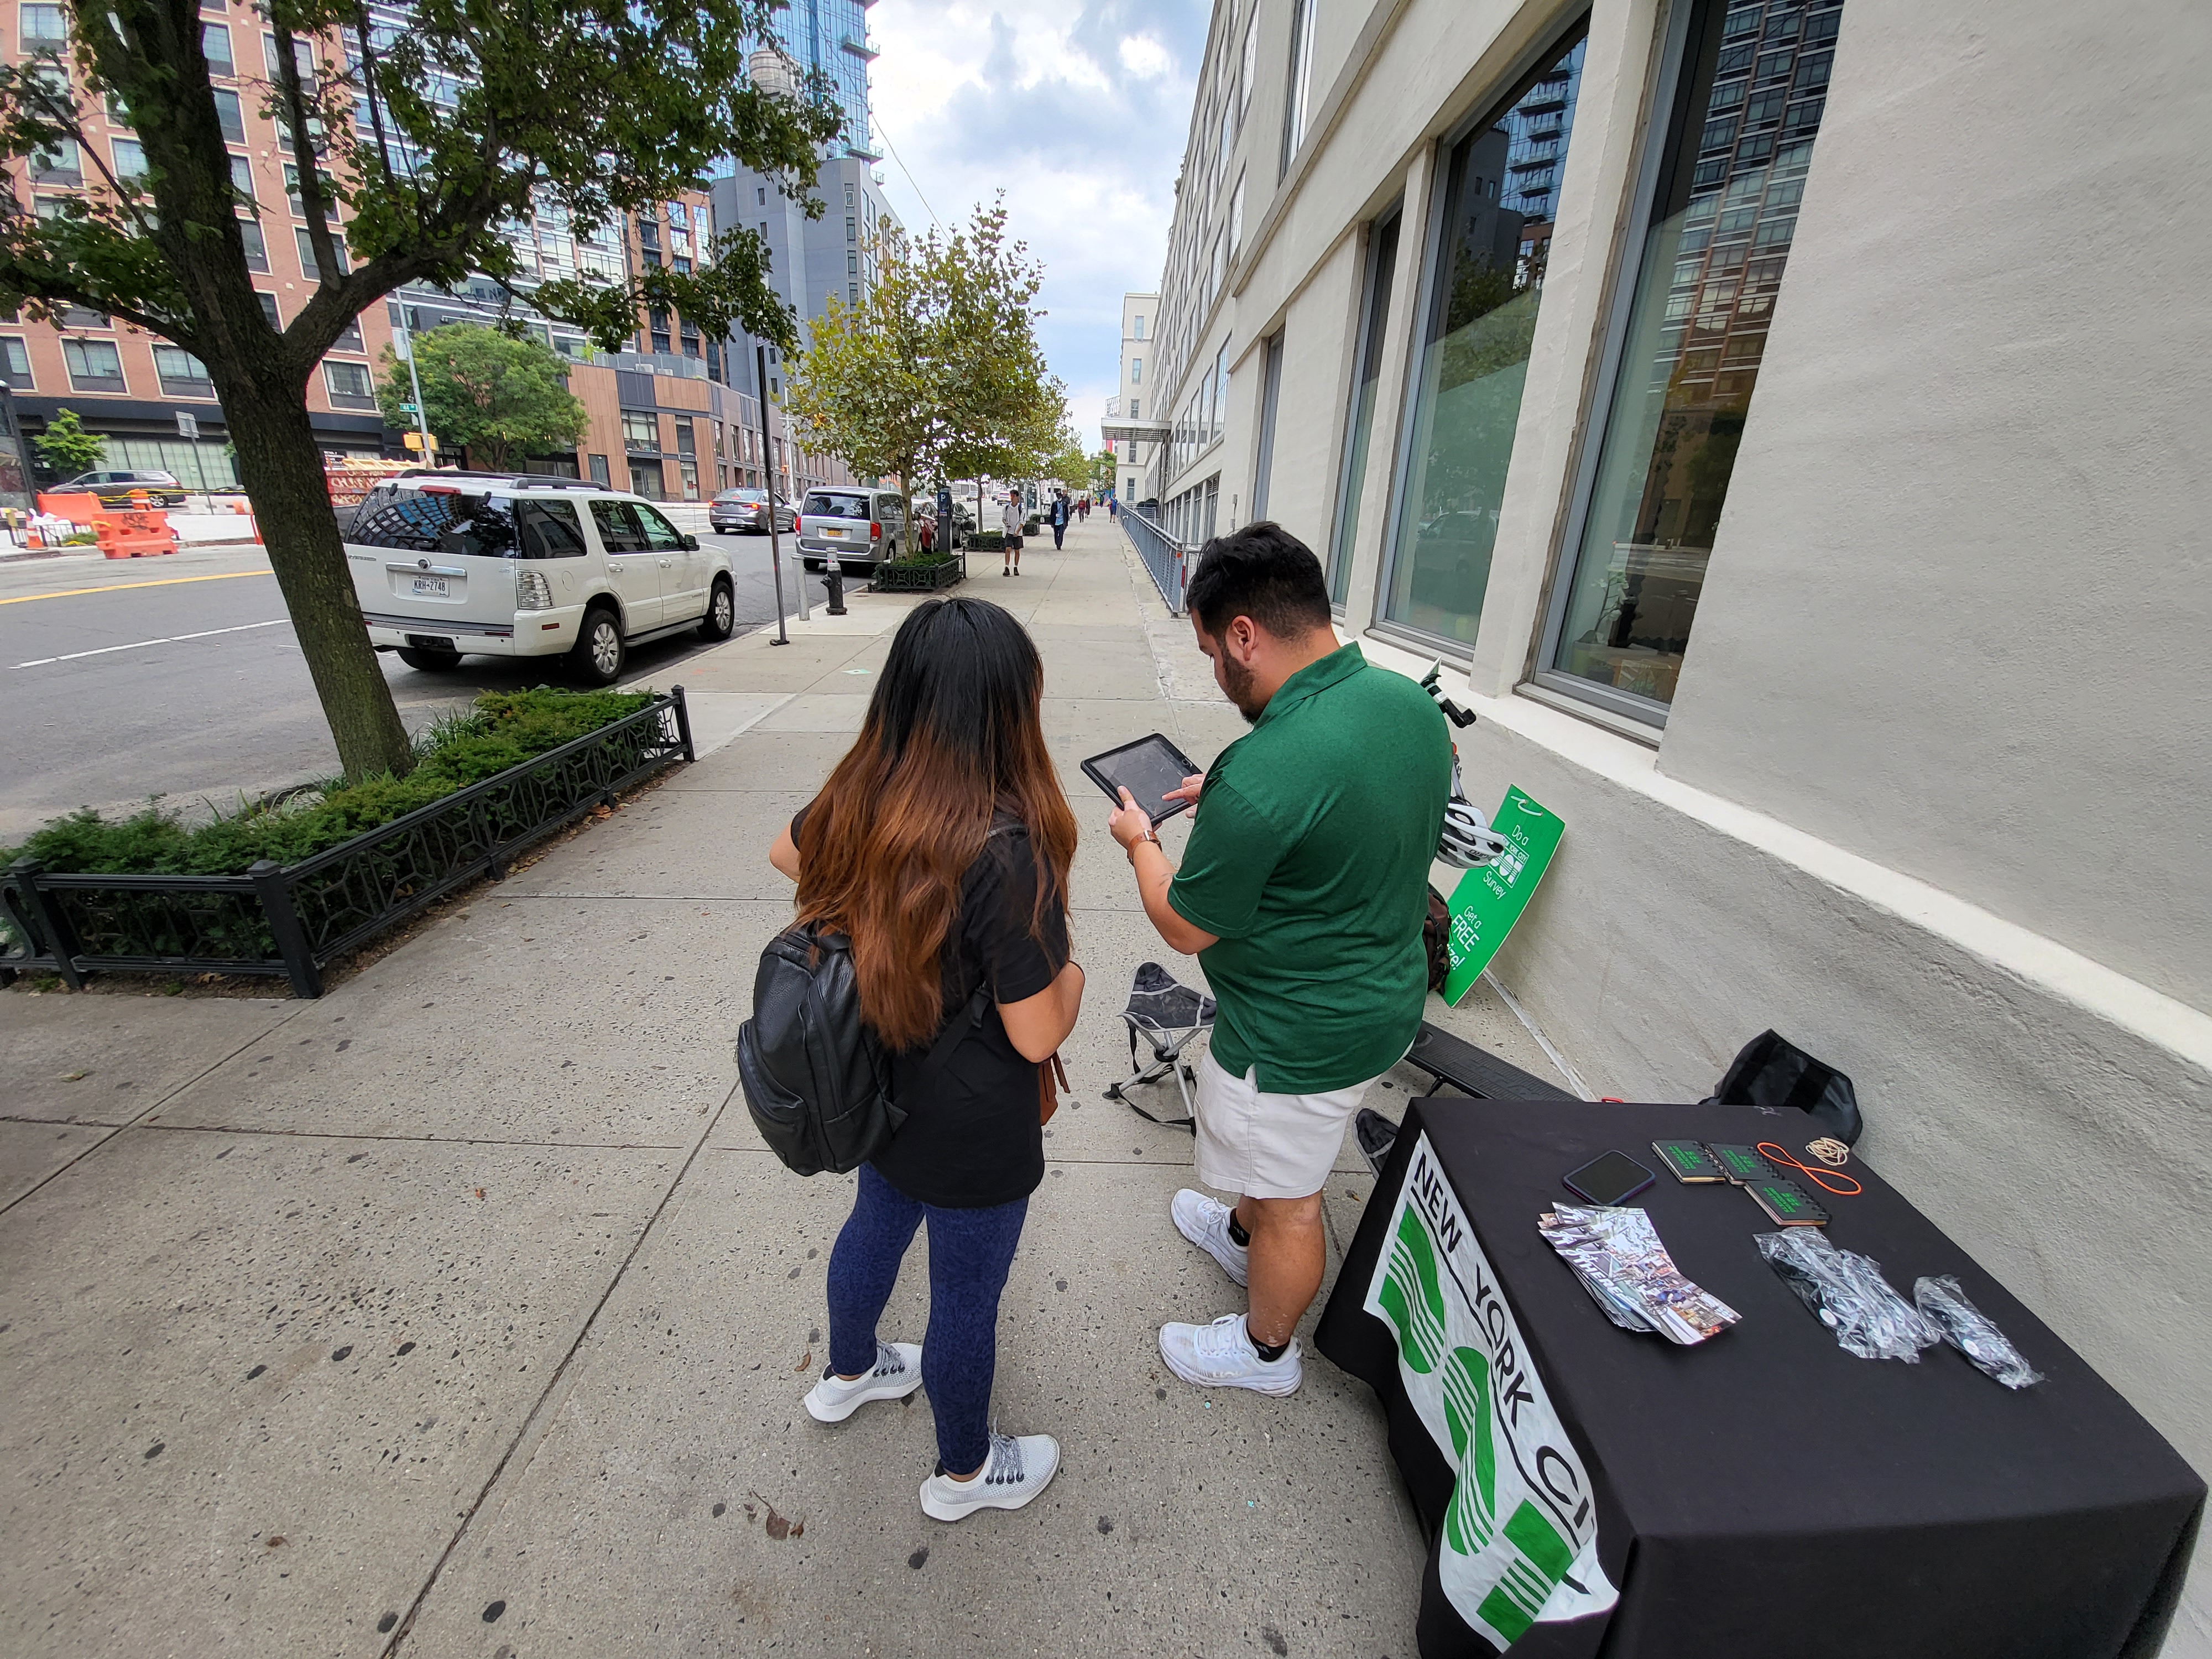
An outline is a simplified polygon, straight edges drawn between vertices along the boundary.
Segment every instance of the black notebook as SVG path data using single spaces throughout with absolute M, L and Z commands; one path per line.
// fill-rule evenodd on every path
M 1677 1181 L 1687 1184 L 1726 1182 L 1728 1177 L 1704 1144 L 1692 1140 L 1655 1140 L 1651 1145 L 1656 1155 Z

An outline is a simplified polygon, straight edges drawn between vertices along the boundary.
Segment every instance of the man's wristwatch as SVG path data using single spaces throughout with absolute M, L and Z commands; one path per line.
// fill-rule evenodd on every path
M 1144 842 L 1149 842 L 1156 847 L 1161 846 L 1156 830 L 1148 826 L 1143 835 L 1131 841 L 1125 848 L 1126 854 L 1133 866 L 1135 846 Z

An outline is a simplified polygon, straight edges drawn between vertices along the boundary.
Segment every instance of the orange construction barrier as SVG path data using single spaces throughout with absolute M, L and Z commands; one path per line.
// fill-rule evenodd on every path
M 101 554 L 107 559 L 122 559 L 174 554 L 179 551 L 179 543 L 164 513 L 156 511 L 103 513 L 93 524 Z
M 39 510 L 80 524 L 90 525 L 106 510 L 101 506 L 97 496 L 89 492 L 43 493 L 37 496 Z

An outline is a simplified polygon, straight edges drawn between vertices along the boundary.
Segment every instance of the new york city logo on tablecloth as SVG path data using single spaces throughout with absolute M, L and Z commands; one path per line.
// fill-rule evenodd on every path
M 1457 1474 L 1439 1551 L 1439 1582 L 1461 1618 L 1503 1650 L 1534 1624 L 1604 1612 L 1618 1597 L 1597 1562 L 1595 1516 L 1587 1478 L 1539 1379 L 1527 1364 L 1520 1333 L 1424 1135 L 1419 1140 L 1392 1219 L 1389 1243 L 1368 1290 L 1366 1310 L 1387 1321 L 1397 1334 L 1401 1376 L 1410 1400 Z

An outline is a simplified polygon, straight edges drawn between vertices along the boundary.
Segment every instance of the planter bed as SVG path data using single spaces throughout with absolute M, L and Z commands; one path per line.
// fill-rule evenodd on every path
M 951 586 L 963 579 L 963 562 L 956 557 L 931 561 L 890 561 L 875 567 L 872 591 L 883 593 L 933 592 Z
M 0 977 L 27 971 L 55 971 L 73 991 L 94 970 L 285 975 L 301 998 L 321 994 L 321 969 L 452 891 L 486 875 L 500 879 L 517 854 L 673 760 L 694 758 L 683 689 L 679 688 L 591 731 L 289 864 L 262 857 L 240 874 L 107 873 L 46 871 L 35 859 L 19 859 L 0 876 L 0 909 L 12 935 L 0 951 Z

